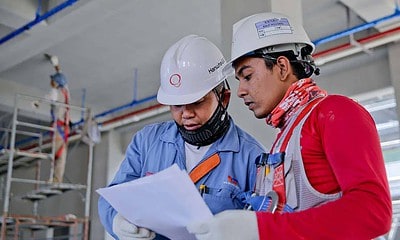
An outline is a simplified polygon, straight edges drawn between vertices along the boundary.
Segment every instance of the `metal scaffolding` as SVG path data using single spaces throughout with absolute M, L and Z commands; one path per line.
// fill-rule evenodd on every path
M 66 227 L 73 229 L 68 239 L 88 239 L 89 231 L 90 201 L 93 155 L 93 151 L 94 143 L 85 141 L 85 143 L 88 147 L 88 155 L 86 181 L 82 184 L 72 183 L 57 183 L 52 181 L 52 177 L 54 172 L 56 150 L 54 133 L 57 131 L 56 123 L 49 127 L 49 123 L 42 121 L 33 121 L 21 114 L 32 101 L 38 101 L 45 106 L 42 110 L 50 109 L 52 107 L 69 108 L 71 112 L 76 111 L 81 116 L 91 117 L 89 109 L 47 100 L 42 98 L 18 94 L 15 97 L 15 102 L 11 129 L 0 128 L 6 142 L 0 149 L 0 172 L 3 176 L 3 212 L 1 220 L 1 240 L 12 239 L 36 239 L 30 234 L 30 238 L 23 238 L 24 234 L 28 234 L 39 230 L 45 230 L 48 238 L 53 240 L 53 236 L 49 236 L 54 228 L 61 227 Z M 84 205 L 84 212 L 81 217 L 73 214 L 67 214 L 60 216 L 42 216 L 38 209 L 40 202 L 51 197 L 63 194 L 72 190 L 84 191 L 83 201 Z M 24 202 L 29 202 L 31 210 L 30 214 L 14 214 L 10 205 L 15 197 Z M 77 128 L 78 130 L 70 132 L 69 143 L 80 140 L 82 136 L 83 132 Z M 25 175 L 17 177 L 15 173 L 16 169 L 29 169 L 33 172 L 34 177 Z M 23 194 L 14 194 L 13 190 L 17 188 L 20 184 L 29 185 L 28 187 L 23 187 Z M 46 181 L 44 178 L 51 179 Z

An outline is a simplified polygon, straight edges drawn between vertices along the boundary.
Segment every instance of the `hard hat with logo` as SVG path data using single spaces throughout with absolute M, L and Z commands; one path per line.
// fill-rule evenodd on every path
M 160 78 L 161 82 L 156 99 L 162 104 L 169 105 L 183 105 L 192 103 L 197 101 L 204 96 L 219 84 L 225 80 L 222 74 L 222 67 L 226 62 L 220 50 L 211 42 L 206 38 L 195 35 L 189 35 L 184 37 L 171 46 L 166 52 L 162 60 L 160 72 Z
M 280 13 L 268 12 L 263 13 L 254 14 L 239 21 L 233 25 L 233 30 L 231 54 L 231 59 L 225 66 L 223 72 L 227 75 L 232 74 L 232 62 L 233 62 L 242 56 L 246 55 L 258 49 L 267 48 L 268 53 L 285 51 L 289 50 L 298 51 L 307 46 L 310 55 L 315 50 L 315 46 L 310 40 L 307 34 L 302 26 L 285 15 Z
M 67 81 L 65 75 L 62 73 L 58 72 L 50 76 L 51 80 L 52 80 L 58 84 L 59 86 L 64 87 L 67 83 Z

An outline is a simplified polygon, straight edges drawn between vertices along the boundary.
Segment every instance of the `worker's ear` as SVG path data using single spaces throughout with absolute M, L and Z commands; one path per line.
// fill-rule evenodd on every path
M 229 103 L 231 95 L 231 90 L 229 89 L 224 89 L 222 98 L 223 106 L 226 107 Z
M 283 81 L 287 79 L 290 74 L 292 70 L 290 62 L 288 58 L 284 56 L 279 56 L 277 59 L 277 64 L 276 64 L 279 68 L 280 79 Z

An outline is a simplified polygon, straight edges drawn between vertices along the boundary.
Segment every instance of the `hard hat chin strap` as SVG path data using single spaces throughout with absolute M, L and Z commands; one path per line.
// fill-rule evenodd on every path
M 210 144 L 214 142 L 225 134 L 229 128 L 230 124 L 230 117 L 226 111 L 222 110 L 221 106 L 219 104 L 216 110 L 213 115 L 204 125 L 197 129 L 192 131 L 187 130 L 182 126 L 177 124 L 178 129 L 182 136 L 184 140 L 188 143 L 192 145 L 199 146 L 205 146 Z
M 314 73 L 315 75 L 319 75 L 320 73 L 320 69 L 317 67 L 316 66 L 314 61 L 310 54 L 304 58 L 306 59 L 302 59 L 292 60 L 289 62 L 296 62 L 300 63 L 303 67 L 305 73 L 305 77 L 303 78 L 309 78 Z
M 204 125 L 197 129 L 192 131 L 187 130 L 182 126 L 176 123 L 178 130 L 181 134 L 183 139 L 188 143 L 192 145 L 199 146 L 205 146 L 210 144 L 214 142 L 221 137 L 228 131 L 230 124 L 230 117 L 227 111 L 227 105 L 225 108 L 223 105 L 223 99 L 225 87 L 219 92 L 213 90 L 218 100 L 218 105 L 215 111 L 211 117 Z M 229 84 L 228 87 L 229 90 Z

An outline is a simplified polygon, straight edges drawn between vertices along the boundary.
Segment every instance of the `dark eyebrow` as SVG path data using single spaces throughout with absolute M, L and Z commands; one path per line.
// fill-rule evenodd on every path
M 238 81 L 239 80 L 238 77 L 239 76 L 241 76 L 242 75 L 244 70 L 248 68 L 250 68 L 250 66 L 246 65 L 242 66 L 238 71 L 238 74 L 235 75 L 235 77 Z

